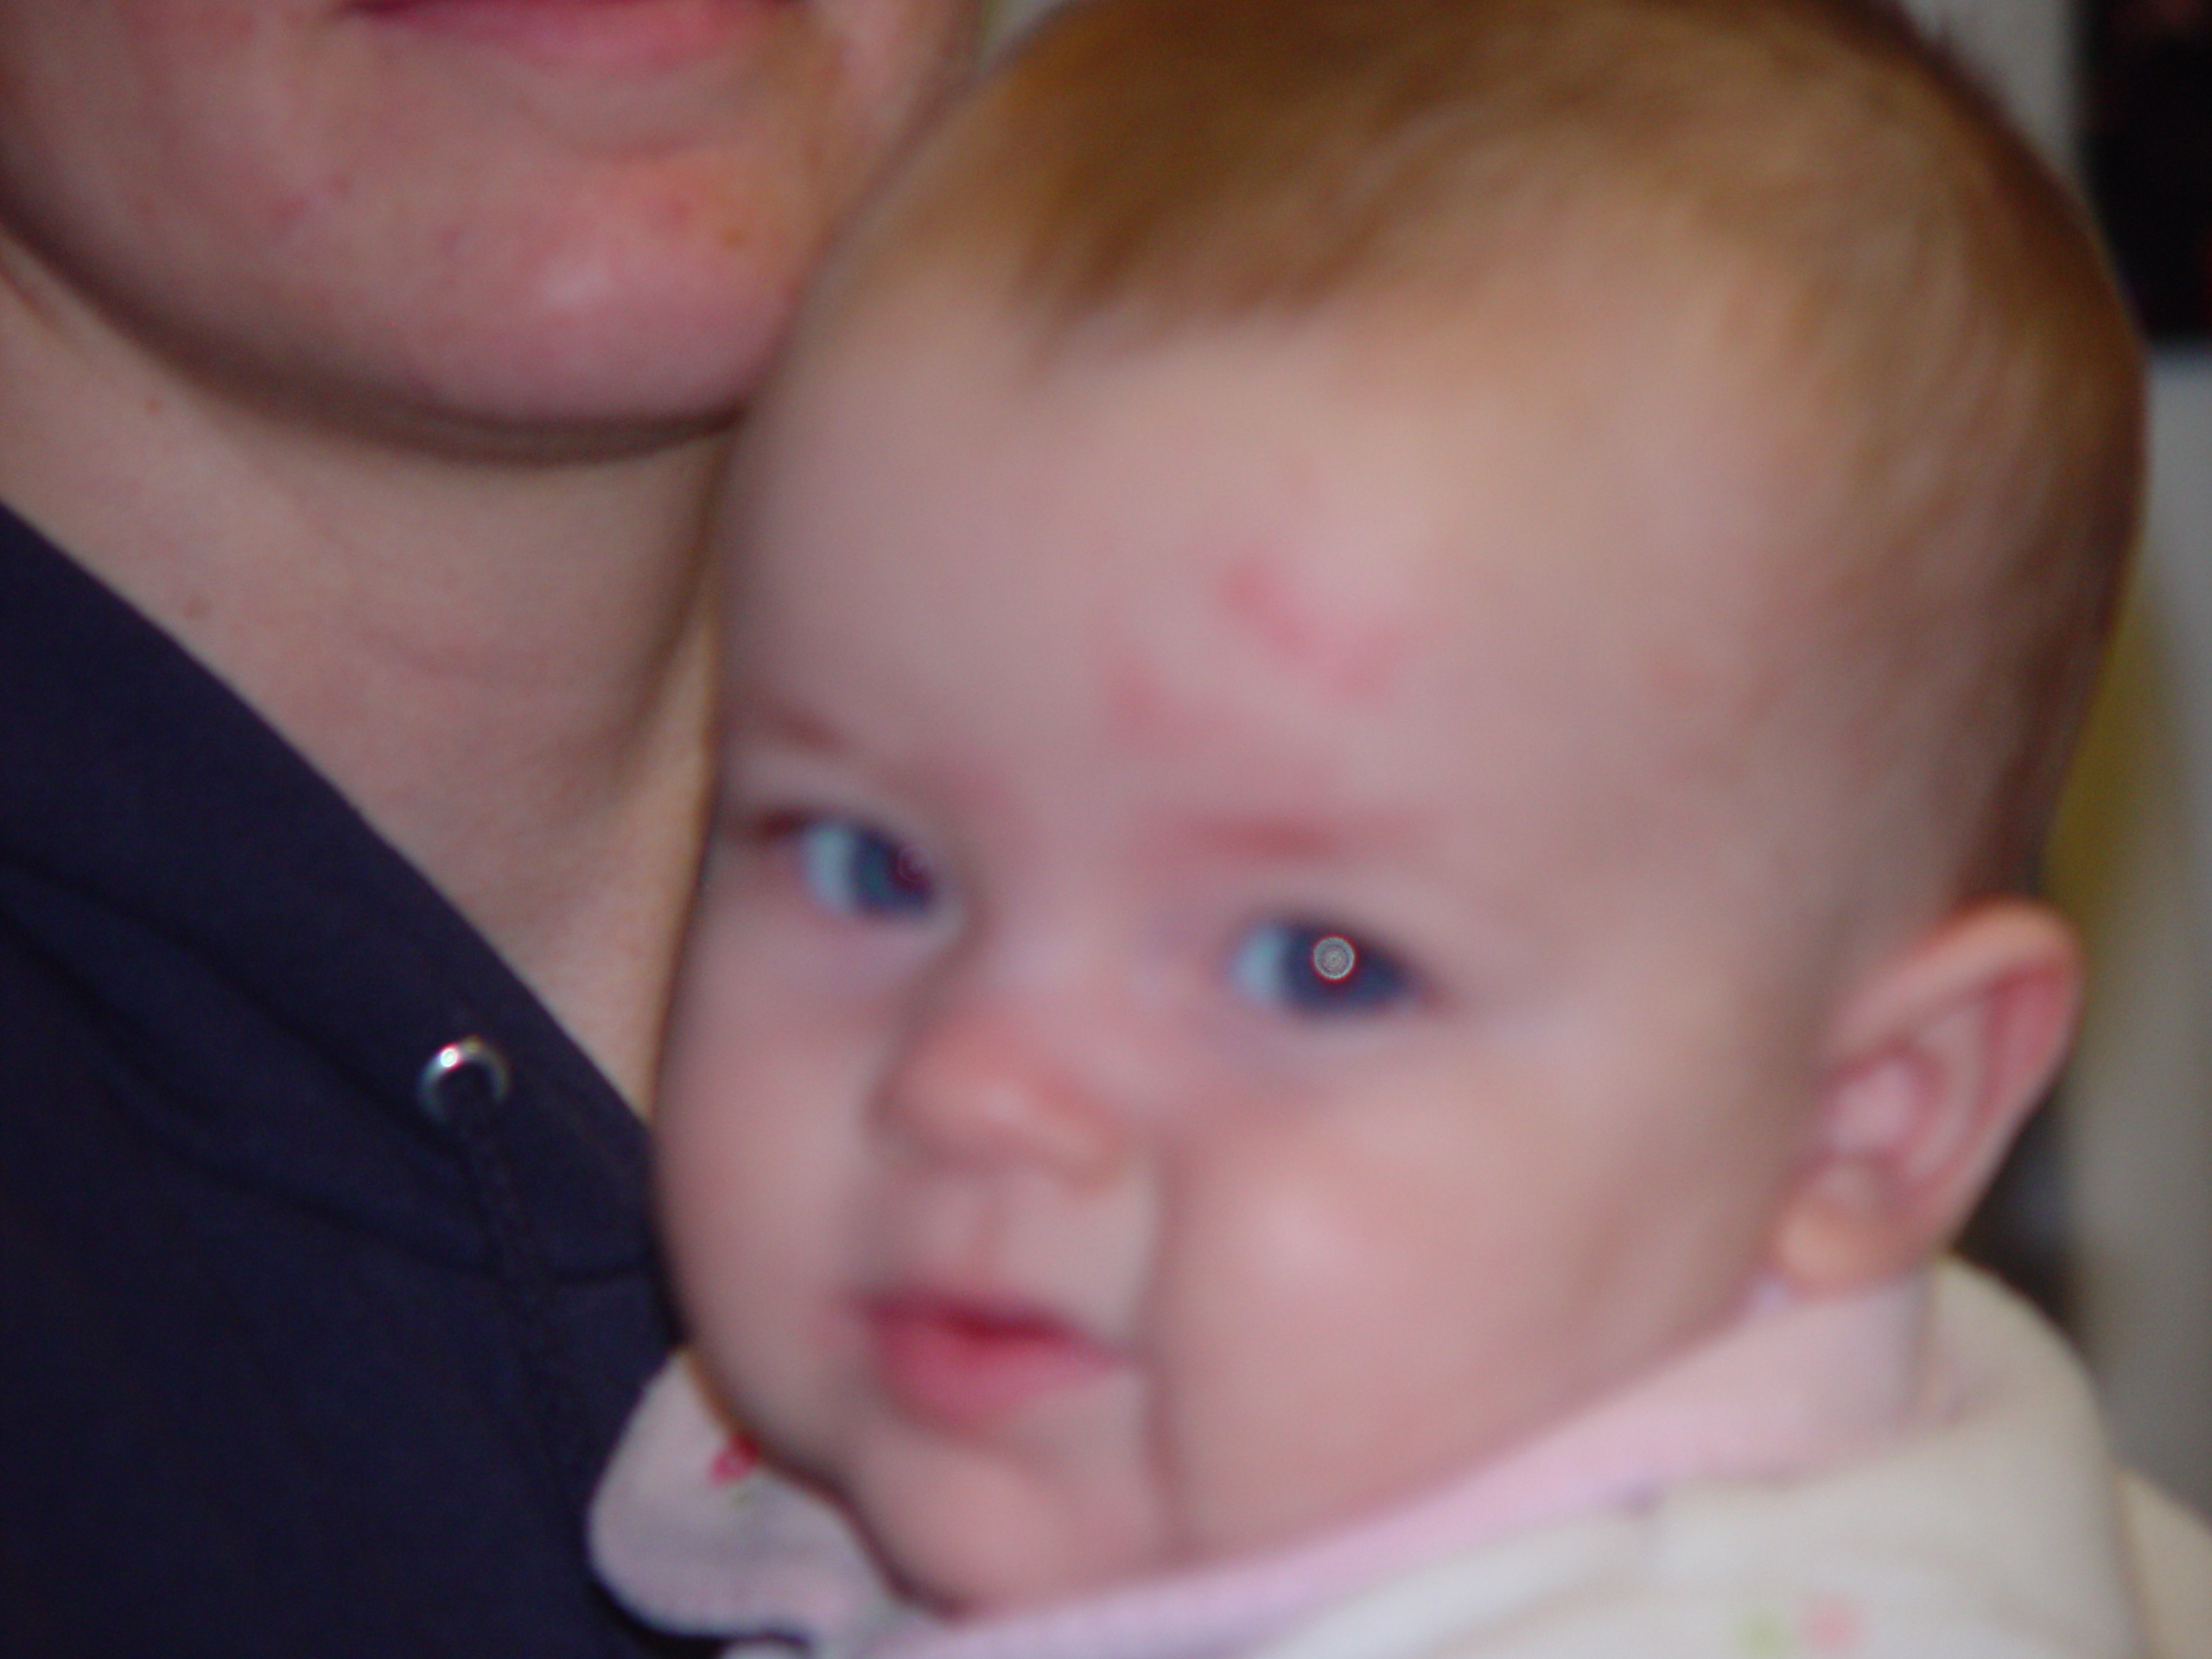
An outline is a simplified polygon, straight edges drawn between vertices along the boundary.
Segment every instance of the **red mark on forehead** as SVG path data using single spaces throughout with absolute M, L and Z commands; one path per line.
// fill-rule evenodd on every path
M 1219 734 L 1218 719 L 1210 721 L 1188 698 L 1177 696 L 1129 644 L 1116 641 L 1104 658 L 1103 692 L 1107 731 L 1115 741 L 1141 745 L 1166 745 L 1202 741 Z
M 1333 702 L 1373 702 L 1387 693 L 1406 656 L 1408 630 L 1402 623 L 1351 616 L 1328 597 L 1302 584 L 1274 558 L 1255 552 L 1234 562 L 1219 585 L 1218 600 L 1234 630 L 1259 646 L 1264 655 Z

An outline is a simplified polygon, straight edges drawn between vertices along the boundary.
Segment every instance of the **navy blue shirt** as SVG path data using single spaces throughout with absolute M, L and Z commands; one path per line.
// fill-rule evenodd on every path
M 293 749 L 188 655 L 18 521 L 0 512 L 0 1653 L 43 1655 L 518 1659 L 671 1651 L 625 1618 L 590 1581 L 582 1540 L 583 1504 L 632 1401 L 672 1340 L 653 1271 L 640 1126 L 613 1090 L 487 944 Z

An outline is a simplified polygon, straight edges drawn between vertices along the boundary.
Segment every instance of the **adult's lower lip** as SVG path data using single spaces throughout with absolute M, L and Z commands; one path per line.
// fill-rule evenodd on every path
M 1103 1379 L 1122 1363 L 1111 1351 L 1062 1321 L 1029 1310 L 931 1297 L 900 1297 L 874 1300 L 865 1309 L 880 1376 L 887 1393 L 900 1408 L 925 1419 L 964 1427 L 982 1426 L 1049 1396 Z
M 408 27 L 497 49 L 551 66 L 637 71 L 667 69 L 727 50 L 746 32 L 761 28 L 779 14 L 796 10 L 802 0 L 357 0 L 356 13 L 377 21 Z

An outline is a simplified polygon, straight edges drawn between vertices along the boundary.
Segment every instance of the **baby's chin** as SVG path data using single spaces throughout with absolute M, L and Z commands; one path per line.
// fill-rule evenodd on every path
M 1180 1566 L 1124 1496 L 1068 1491 L 1012 1459 L 964 1459 L 964 1467 L 927 1466 L 950 1462 L 904 1447 L 861 1448 L 825 1486 L 860 1529 L 902 1592 L 944 1617 L 965 1621 L 1030 1611 L 1140 1580 Z

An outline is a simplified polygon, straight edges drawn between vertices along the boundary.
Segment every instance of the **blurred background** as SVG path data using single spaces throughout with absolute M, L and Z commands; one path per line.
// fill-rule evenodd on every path
M 2091 944 L 2094 983 L 2083 1037 L 2061 1090 L 2026 1136 L 1969 1237 L 1968 1249 L 2041 1300 L 2074 1335 L 2088 1357 L 2126 1459 L 2212 1513 L 2212 0 L 1908 0 L 2004 97 L 2024 129 L 2096 203 L 2140 313 L 2153 329 L 2152 496 L 2137 582 L 2049 867 L 2050 893 L 2075 916 Z M 999 27 L 1015 29 L 1053 0 L 999 0 Z

